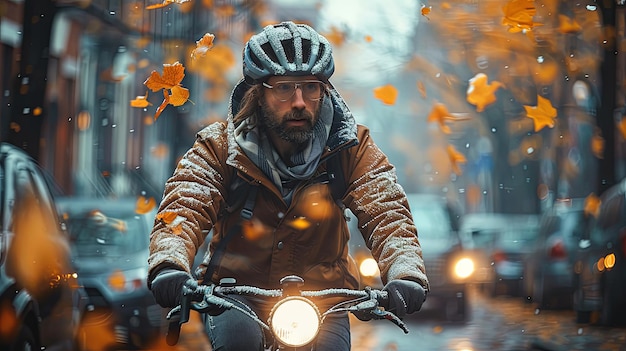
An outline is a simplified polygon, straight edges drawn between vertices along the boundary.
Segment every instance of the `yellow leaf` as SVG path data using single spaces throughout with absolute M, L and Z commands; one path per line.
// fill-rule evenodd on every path
M 573 19 L 567 16 L 563 15 L 559 15 L 559 31 L 562 33 L 577 33 L 581 31 L 582 27 Z
M 536 13 L 536 9 L 534 4 L 535 0 L 511 0 L 502 8 L 504 15 L 501 24 L 509 26 L 509 32 L 520 32 L 524 30 L 531 30 L 535 26 L 542 25 L 533 21 L 533 17 Z
M 476 112 L 483 112 L 485 107 L 493 103 L 497 100 L 495 93 L 502 85 L 500 82 L 495 81 L 488 85 L 488 77 L 483 73 L 479 73 L 469 80 L 469 86 L 467 90 L 467 101 L 476 106 Z
M 432 7 L 423 5 L 421 9 L 421 15 L 425 17 L 429 20 L 431 19 L 427 15 L 430 14 L 432 9 Z
M 601 136 L 599 132 L 592 136 L 591 141 L 591 149 L 592 153 L 598 158 L 602 160 L 604 152 L 605 142 L 604 138 Z
M 165 211 L 166 212 L 161 212 L 156 215 L 156 220 L 158 220 L 167 225 L 170 224 L 176 219 L 178 215 L 177 214 L 173 212 L 169 212 Z
M 191 55 L 192 59 L 196 59 L 196 57 L 203 56 L 205 56 L 207 52 L 213 48 L 213 44 L 215 37 L 214 35 L 210 33 L 206 33 L 201 39 L 196 42 L 196 48 L 192 51 Z
M 147 99 L 148 97 L 148 93 L 147 91 L 145 96 L 138 96 L 134 99 L 130 101 L 130 106 L 132 107 L 141 108 L 145 108 L 152 105 Z
M 387 85 L 375 88 L 373 92 L 374 92 L 374 97 L 378 99 L 385 104 L 390 105 L 394 105 L 397 98 L 398 92 L 396 88 L 392 85 L 388 84 Z
M 192 0 L 165 0 L 161 3 L 155 4 L 147 6 L 146 6 L 145 10 L 150 10 L 162 8 L 169 6 L 171 4 L 183 4 L 188 2 Z
M 136 207 L 135 212 L 138 214 L 146 214 L 150 212 L 156 205 L 156 200 L 152 197 L 151 196 L 148 200 L 143 196 L 139 196 L 136 203 Z
M 441 130 L 446 134 L 450 134 L 451 131 L 449 127 L 446 125 L 444 120 L 447 118 L 450 118 L 450 114 L 447 109 L 445 105 L 441 103 L 435 103 L 432 109 L 427 118 L 427 122 L 437 122 L 439 125 Z
M 584 213 L 587 215 L 591 215 L 597 218 L 599 214 L 601 205 L 601 199 L 593 193 L 591 193 L 585 198 L 584 209 Z
M 185 75 L 184 73 L 185 67 L 178 62 L 176 62 L 172 64 L 163 64 L 163 75 L 160 75 L 157 71 L 152 71 L 150 77 L 146 79 L 144 83 L 149 89 L 155 92 L 161 89 L 170 89 L 174 86 L 179 85 Z
M 464 155 L 456 150 L 453 145 L 448 145 L 447 150 L 450 160 L 452 166 L 452 170 L 458 175 L 462 174 L 459 164 L 463 163 L 463 164 L 467 162 L 467 161 Z
M 154 120 L 156 121 L 165 108 L 169 103 L 169 95 L 167 91 L 168 90 L 163 90 L 164 98 L 163 102 L 161 104 L 157 109 L 155 113 Z
M 557 110 L 551 105 L 551 101 L 538 95 L 537 97 L 538 101 L 538 106 L 530 106 L 524 105 L 528 118 L 531 118 L 534 122 L 534 129 L 536 133 L 547 126 L 548 127 L 553 128 L 555 124 L 555 119 L 557 115 Z
M 169 104 L 173 105 L 174 106 L 180 106 L 187 102 L 190 94 L 188 89 L 185 88 L 180 86 L 174 86 L 171 90 L 171 94 L 169 98 Z

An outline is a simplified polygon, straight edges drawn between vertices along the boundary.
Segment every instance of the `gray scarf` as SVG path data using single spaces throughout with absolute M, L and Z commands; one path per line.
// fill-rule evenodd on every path
M 319 161 L 327 141 L 333 120 L 333 109 L 331 100 L 328 96 L 324 96 L 321 106 L 319 118 L 313 129 L 313 137 L 308 141 L 308 145 L 301 151 L 293 155 L 290 161 L 294 166 L 288 167 L 280 157 L 265 134 L 260 134 L 258 126 L 247 132 L 247 119 L 235 128 L 235 139 L 245 153 L 276 185 L 286 199 L 290 198 L 292 187 L 284 187 L 282 183 L 297 180 L 305 180 L 310 178 L 318 167 Z

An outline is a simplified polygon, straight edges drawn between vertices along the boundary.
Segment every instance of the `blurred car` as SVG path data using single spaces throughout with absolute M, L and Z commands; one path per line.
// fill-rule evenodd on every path
M 85 302 L 84 293 L 79 287 L 74 269 L 71 264 L 69 237 L 57 215 L 54 197 L 44 172 L 35 161 L 22 150 L 14 146 L 2 142 L 0 149 L 0 350 L 38 350 L 49 349 L 72 350 L 80 319 L 81 303 Z
M 476 273 L 472 282 L 476 283 L 484 290 L 493 296 L 504 294 L 521 297 L 523 289 L 524 263 L 528 258 L 538 234 L 538 215 L 493 213 L 475 213 L 465 215 L 461 220 L 460 233 L 465 248 L 473 252 L 476 265 Z
M 151 292 L 147 287 L 147 261 L 149 253 L 149 236 L 155 216 L 155 209 L 137 211 L 140 207 L 136 198 L 128 199 L 90 199 L 69 197 L 58 200 L 59 209 L 66 221 L 71 238 L 72 256 L 78 271 L 80 283 L 88 294 L 88 306 L 81 326 L 79 347 L 83 349 L 102 348 L 147 348 L 157 341 L 163 328 L 162 309 L 155 301 Z
M 434 194 L 418 193 L 409 193 L 407 196 L 414 221 L 417 227 L 419 239 L 423 252 L 427 276 L 431 287 L 423 309 L 434 309 L 439 307 L 447 319 L 453 321 L 462 321 L 466 320 L 468 313 L 466 292 L 468 279 L 472 276 L 474 264 L 471 258 L 464 251 L 458 235 L 458 229 L 459 209 L 443 197 Z M 361 286 L 382 287 L 379 270 L 376 262 L 372 257 L 361 236 L 357 231 L 356 220 L 353 216 L 348 223 L 351 227 L 350 252 L 355 259 L 361 274 Z
M 616 326 L 626 326 L 626 270 L 626 178 L 603 193 L 600 198 L 600 208 L 597 218 L 591 220 L 590 230 L 586 232 L 579 242 L 578 249 L 575 255 L 575 268 L 574 307 L 577 317 L 577 322 L 582 323 L 593 321 L 603 325 Z M 595 314 L 592 321 L 591 314 Z
M 584 210 L 584 198 L 558 199 L 552 207 L 544 211 L 540 219 L 538 237 L 526 263 L 524 271 L 524 297 L 527 302 L 534 303 L 540 308 L 553 309 L 572 309 L 573 283 L 573 271 L 575 256 L 579 243 L 587 226 L 588 220 Z

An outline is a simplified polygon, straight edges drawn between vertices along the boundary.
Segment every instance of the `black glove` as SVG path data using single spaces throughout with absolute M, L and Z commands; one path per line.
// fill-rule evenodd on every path
M 189 280 L 195 281 L 189 273 L 177 269 L 165 268 L 158 272 L 151 284 L 151 290 L 157 303 L 163 307 L 167 308 L 171 308 L 179 305 L 182 292 L 183 285 Z
M 402 319 L 406 314 L 410 314 L 420 310 L 423 303 L 425 301 L 426 293 L 424 289 L 420 284 L 413 281 L 397 279 L 399 280 L 393 280 L 386 284 L 383 290 L 388 292 L 389 297 L 388 310 L 397 316 Z

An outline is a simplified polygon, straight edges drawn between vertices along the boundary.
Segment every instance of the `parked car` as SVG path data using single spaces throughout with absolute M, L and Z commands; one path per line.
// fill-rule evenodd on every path
M 583 323 L 593 321 L 603 325 L 616 326 L 626 326 L 626 270 L 626 178 L 603 193 L 600 198 L 601 204 L 597 219 L 592 219 L 590 230 L 585 232 L 579 243 L 575 258 L 575 266 L 574 309 L 576 313 L 578 322 Z
M 416 225 L 431 289 L 424 307 L 440 304 L 447 320 L 460 321 L 466 320 L 468 313 L 467 287 L 474 271 L 474 262 L 464 249 L 458 234 L 460 213 L 459 207 L 443 197 L 435 194 L 411 193 L 407 195 L 411 211 Z
M 146 348 L 158 341 L 163 329 L 162 308 L 156 303 L 152 294 L 147 287 L 147 261 L 149 253 L 149 236 L 156 214 L 154 208 L 144 213 L 143 209 L 138 213 L 137 199 L 101 199 L 66 198 L 58 200 L 59 208 L 66 221 L 71 238 L 72 256 L 78 269 L 79 281 L 88 294 L 88 304 L 80 331 L 79 348 L 93 349 L 96 342 L 96 349 L 123 348 Z
M 22 150 L 9 144 L 1 143 L 0 148 L 0 341 L 0 350 L 41 350 L 46 349 L 71 350 L 78 330 L 81 306 L 84 301 L 84 292 L 80 289 L 71 263 L 69 237 L 57 215 L 54 198 L 45 173 L 32 158 Z
M 460 235 L 466 249 L 472 252 L 476 265 L 476 272 L 472 281 L 485 291 L 494 296 L 504 294 L 521 297 L 523 290 L 524 265 L 530 253 L 538 234 L 538 215 L 525 214 L 485 213 L 473 213 L 462 216 L 460 228 Z
M 534 303 L 540 308 L 553 309 L 572 309 L 574 256 L 580 241 L 588 225 L 588 218 L 584 210 L 584 198 L 559 199 L 554 205 L 543 213 L 540 220 L 538 237 L 524 269 L 524 296 L 527 302 Z

